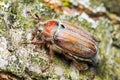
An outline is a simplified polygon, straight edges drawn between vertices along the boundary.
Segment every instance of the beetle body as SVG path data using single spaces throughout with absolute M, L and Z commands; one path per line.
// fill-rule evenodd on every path
M 91 58 L 95 56 L 97 52 L 97 42 L 95 38 L 89 33 L 81 28 L 71 24 L 68 22 L 62 21 L 50 20 L 52 21 L 47 21 L 43 27 L 42 34 L 45 38 L 44 37 L 45 41 L 48 40 L 50 40 L 47 42 L 51 41 L 66 52 L 66 53 L 70 53 L 76 56 L 84 58 Z
M 65 21 L 54 20 L 50 20 L 45 22 L 44 22 L 42 26 L 38 27 L 38 31 L 40 31 L 43 38 L 42 41 L 43 41 L 50 45 L 52 49 L 56 51 L 65 54 L 63 55 L 67 55 L 74 61 L 79 60 L 92 62 L 93 61 L 97 61 L 93 59 L 95 58 L 98 48 L 97 47 L 98 43 L 97 45 L 97 40 L 95 39 L 93 35 L 92 35 L 88 32 L 79 27 L 76 26 L 70 23 Z

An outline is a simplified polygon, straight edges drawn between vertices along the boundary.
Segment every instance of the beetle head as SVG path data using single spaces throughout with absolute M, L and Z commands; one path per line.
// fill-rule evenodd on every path
M 41 32 L 42 32 L 42 33 L 45 37 L 49 37 L 49 38 L 54 35 L 55 32 L 58 26 L 58 21 L 54 20 L 49 20 L 51 21 L 47 21 L 41 24 L 41 27 L 38 28 L 38 31 Z

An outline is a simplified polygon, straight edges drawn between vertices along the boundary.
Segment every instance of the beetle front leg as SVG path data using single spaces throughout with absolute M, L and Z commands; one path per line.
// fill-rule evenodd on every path
M 40 22 L 36 24 L 33 32 L 32 31 L 32 36 L 31 41 L 34 39 L 37 34 L 38 28 L 40 26 L 41 22 Z
M 32 44 L 37 45 L 41 44 L 45 44 L 45 42 L 41 41 L 37 41 L 29 43 Z
M 52 62 L 53 58 L 53 51 L 51 46 L 49 46 L 49 52 L 50 50 L 49 55 L 50 53 L 48 65 L 43 69 L 42 68 L 42 72 L 44 72 L 48 69 L 49 69 L 50 66 Z
M 40 26 L 41 22 L 43 22 L 42 18 L 41 20 L 40 18 L 37 14 L 33 15 L 30 11 L 25 12 L 28 14 L 34 19 L 38 22 L 35 26 L 34 33 L 33 31 L 31 41 L 34 39 L 37 34 L 38 28 Z
M 35 44 L 33 45 L 45 44 L 45 42 L 41 41 L 34 41 L 36 42 L 31 42 L 21 43 L 24 44 Z

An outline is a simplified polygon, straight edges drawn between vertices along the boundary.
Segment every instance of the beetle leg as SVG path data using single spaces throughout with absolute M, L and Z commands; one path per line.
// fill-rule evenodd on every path
M 87 63 L 80 61 L 82 62 L 79 62 L 75 60 L 74 59 L 73 63 L 76 68 L 80 71 L 84 71 L 88 69 L 88 67 Z
M 35 28 L 33 32 L 32 31 L 32 36 L 31 41 L 34 39 L 37 34 L 38 28 L 39 27 L 41 22 L 39 22 L 39 23 L 35 25 Z
M 49 54 L 50 54 L 49 59 L 48 66 L 47 64 L 46 68 L 42 69 L 42 72 L 45 72 L 50 66 L 52 62 L 53 58 L 53 51 L 51 46 L 50 45 L 49 50 L 50 51 Z
M 36 13 L 35 16 L 29 11 L 25 12 L 28 14 L 39 23 L 35 25 L 35 28 L 33 34 L 32 32 L 32 36 L 31 40 L 33 40 L 37 34 L 38 28 L 40 24 L 40 19 L 38 15 Z
M 45 42 L 41 41 L 34 41 L 36 42 L 31 42 L 31 44 L 37 45 L 41 44 L 45 44 Z
M 71 59 L 73 62 L 74 65 L 79 71 L 82 72 L 86 70 L 88 70 L 88 66 L 87 63 L 81 61 L 80 63 L 79 61 L 76 60 L 74 57 L 68 54 L 64 54 L 66 58 L 67 57 L 68 59 Z M 89 75 L 91 77 L 92 80 L 94 80 L 95 77 L 95 73 L 94 70 L 92 70 L 92 73 Z M 94 68 L 93 69 L 94 69 Z
M 25 12 L 38 22 L 35 26 L 34 33 L 33 31 L 31 40 L 33 40 L 37 34 L 38 28 L 40 26 L 41 22 L 42 22 L 46 21 L 42 19 L 36 14 L 34 15 L 29 11 Z
M 21 44 L 35 44 L 33 45 L 45 44 L 45 42 L 41 41 L 37 41 L 33 42 L 23 43 Z
M 80 71 L 84 71 L 88 69 L 88 65 L 81 61 L 82 62 L 79 62 L 72 56 L 68 54 L 64 54 L 65 56 L 66 57 L 71 60 L 72 60 L 75 67 Z
M 64 56 L 71 60 L 75 59 L 70 55 L 65 53 L 62 54 L 66 55 Z

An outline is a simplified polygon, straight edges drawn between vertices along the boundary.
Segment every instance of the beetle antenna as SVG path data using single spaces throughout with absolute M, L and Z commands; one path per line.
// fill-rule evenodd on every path
M 34 19 L 36 20 L 36 17 L 29 11 L 25 12 Z
M 36 14 L 34 15 L 29 11 L 26 12 L 26 13 L 38 22 L 41 21 L 40 17 Z
M 40 17 L 36 14 L 35 13 L 35 17 L 36 17 L 38 21 L 41 21 Z

